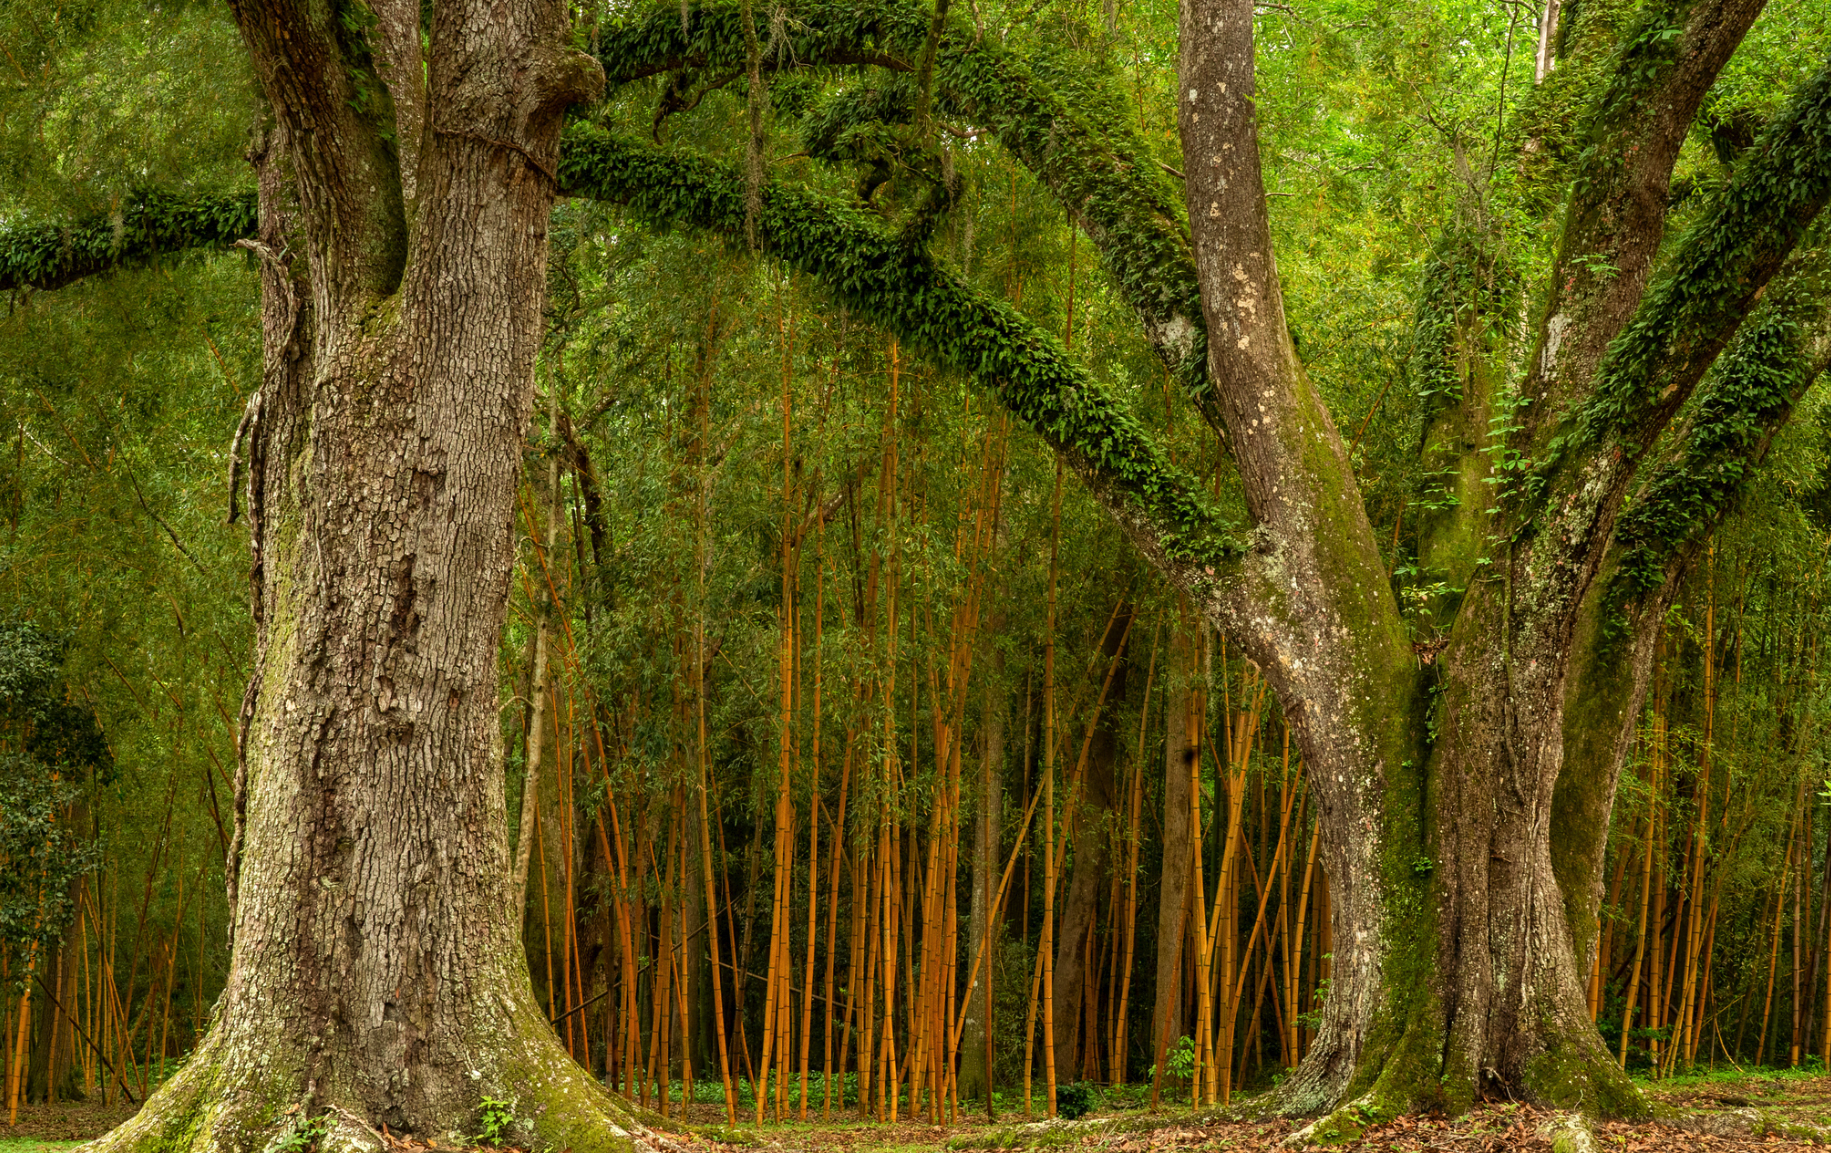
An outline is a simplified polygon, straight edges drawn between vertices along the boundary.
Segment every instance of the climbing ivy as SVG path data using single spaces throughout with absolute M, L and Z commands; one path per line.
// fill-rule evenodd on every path
M 1459 224 L 1447 228 L 1425 261 L 1414 317 L 1407 367 L 1412 384 L 1422 403 L 1421 410 L 1426 430 L 1434 414 L 1463 398 L 1463 352 L 1456 335 L 1467 322 L 1474 321 L 1481 348 L 1466 351 L 1482 355 L 1504 338 L 1506 324 L 1515 316 L 1522 287 L 1516 270 L 1499 249 L 1498 237 L 1484 235 L 1476 228 Z
M 1821 367 L 1809 359 L 1809 335 L 1831 312 L 1831 297 L 1825 293 L 1831 250 L 1817 246 L 1794 258 L 1716 364 L 1698 396 L 1682 454 L 1662 464 L 1623 512 L 1615 534 L 1620 557 L 1608 591 L 1611 620 L 1618 630 L 1626 607 L 1662 587 L 1670 564 L 1687 546 L 1703 539 L 1742 496 L 1757 469 L 1766 446 Z

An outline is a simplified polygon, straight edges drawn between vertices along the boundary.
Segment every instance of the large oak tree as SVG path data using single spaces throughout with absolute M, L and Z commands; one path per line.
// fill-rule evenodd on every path
M 1189 0 L 1182 7 L 1179 98 L 1184 187 L 1180 197 L 1133 132 L 1058 70 L 1048 77 L 964 24 L 898 6 L 796 5 L 784 59 L 802 67 L 862 66 L 913 79 L 897 161 L 920 174 L 927 107 L 991 132 L 1047 186 L 1097 245 L 1152 344 L 1229 450 L 1249 520 L 1228 524 L 1145 431 L 1049 338 L 939 266 L 921 247 L 922 204 L 889 227 L 790 187 L 770 187 L 752 207 L 741 174 L 580 128 L 571 136 L 564 180 L 580 193 L 626 202 L 644 216 L 744 236 L 825 281 L 852 306 L 986 384 L 1066 459 L 1139 548 L 1263 669 L 1280 696 L 1316 796 L 1335 921 L 1333 979 L 1316 1047 L 1274 1096 L 1280 1107 L 1343 1128 L 1409 1108 L 1456 1108 L 1482 1089 L 1608 1112 L 1643 1113 L 1642 1100 L 1601 1046 L 1582 996 L 1613 792 L 1644 697 L 1656 633 L 1684 573 L 1828 354 L 1825 256 L 1810 226 L 1831 190 L 1831 67 L 1821 61 L 1682 237 L 1665 237 L 1672 167 L 1706 92 L 1760 11 L 1759 3 L 1652 3 L 1629 15 L 1599 12 L 1568 34 L 1593 91 L 1563 184 L 1558 255 L 1519 335 L 1519 294 L 1507 291 L 1506 238 L 1480 217 L 1447 223 L 1419 314 L 1421 374 L 1435 384 L 1419 470 L 1436 489 L 1412 535 L 1420 564 L 1445 578 L 1426 636 L 1407 625 L 1340 434 L 1295 349 L 1285 320 L 1258 153 L 1252 7 L 1242 0 Z M 672 95 L 738 73 L 756 49 L 737 6 L 701 5 L 685 27 L 672 11 L 622 26 L 603 55 L 613 83 L 667 71 Z M 862 89 L 857 120 L 868 123 L 895 101 Z M 848 148 L 840 131 L 832 159 L 883 163 Z M 928 163 L 932 200 L 946 201 L 941 165 Z M 1525 354 L 1524 380 L 1506 378 L 1513 348 Z
M 264 373 L 235 440 L 251 542 L 256 654 L 242 711 L 229 877 L 232 965 L 210 1031 L 177 1075 L 99 1147 L 257 1150 L 308 1126 L 321 1148 L 381 1148 L 383 1130 L 462 1142 L 488 1099 L 513 1114 L 510 1138 L 577 1150 L 627 1146 L 626 1115 L 569 1059 L 533 998 L 510 895 L 496 664 L 515 552 L 511 517 L 529 419 L 562 114 L 603 89 L 597 62 L 570 47 L 570 12 L 559 0 L 350 4 L 239 0 L 231 5 L 270 113 L 252 149 L 259 205 L 141 205 L 105 229 L 106 261 L 177 243 L 234 237 L 261 262 Z M 49 287 L 86 270 L 81 230 L 14 259 L 50 261 L 30 282 Z

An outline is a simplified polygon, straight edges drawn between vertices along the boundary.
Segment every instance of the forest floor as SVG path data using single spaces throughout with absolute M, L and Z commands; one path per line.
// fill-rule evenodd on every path
M 1019 1112 L 1007 1113 L 999 1125 L 964 1117 L 954 1126 L 933 1126 L 924 1119 L 891 1123 L 858 1120 L 726 1126 L 721 1105 L 694 1104 L 686 1119 L 655 1123 L 678 1153 L 935 1153 L 987 1149 L 1047 1149 L 1070 1153 L 1197 1153 L 1277 1149 L 1297 1126 L 1285 1121 L 1246 1121 L 1213 1112 L 1118 1110 L 1096 1112 L 1077 1122 L 1025 1124 Z M 1644 1086 L 1655 1098 L 1687 1112 L 1688 1127 L 1604 1122 L 1594 1125 L 1595 1148 L 1603 1153 L 1815 1149 L 1831 1143 L 1831 1077 L 1759 1072 L 1677 1078 Z M 1511 1103 L 1487 1103 L 1456 1119 L 1408 1117 L 1370 1128 L 1356 1139 L 1330 1148 L 1358 1153 L 1553 1153 L 1556 1127 L 1564 1115 Z M 79 1103 L 21 1107 L 16 1127 L 0 1127 L 0 1153 L 63 1153 L 79 1141 L 98 1136 L 132 1115 L 132 1108 Z
M 1058 1150 L 1062 1153 L 1196 1153 L 1279 1149 L 1299 1124 L 1276 1120 L 1239 1120 L 1250 1113 L 1250 1102 L 1237 1102 L 1232 1114 L 1186 1109 L 1097 1111 L 1078 1121 L 1027 1125 L 1018 1111 L 1005 1112 L 997 1125 L 963 1115 L 955 1126 L 933 1126 L 923 1119 L 892 1124 L 859 1120 L 725 1127 L 722 1106 L 693 1105 L 683 1131 L 678 1121 L 660 1128 L 676 1137 L 680 1153 L 740 1153 L 744 1144 L 762 1153 L 949 1153 L 953 1151 L 1019 1149 Z M 1595 1123 L 1592 1131 L 1599 1153 L 1809 1149 L 1831 1144 L 1831 1077 L 1765 1072 L 1713 1073 L 1642 1084 L 1651 1096 L 1686 1113 L 1685 1129 L 1666 1124 Z M 1564 1114 L 1506 1102 L 1486 1103 L 1455 1119 L 1410 1116 L 1368 1129 L 1356 1139 L 1326 1147 L 1360 1153 L 1507 1153 L 1517 1150 L 1552 1152 Z

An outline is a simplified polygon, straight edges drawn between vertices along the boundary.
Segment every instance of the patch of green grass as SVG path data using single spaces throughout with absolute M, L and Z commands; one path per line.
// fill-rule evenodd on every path
M 0 1135 L 0 1153 L 61 1153 L 75 1148 L 83 1142 L 76 1141 L 54 1141 L 31 1138 L 8 1138 Z
M 1643 1070 L 1634 1074 L 1633 1080 L 1644 1087 L 1673 1089 L 1724 1082 L 1757 1081 L 1789 1082 L 1822 1079 L 1826 1072 L 1816 1058 L 1797 1068 L 1775 1068 L 1748 1066 L 1739 1069 L 1725 1064 L 1713 1069 L 1700 1066 L 1677 1072 L 1670 1076 L 1657 1079 L 1650 1079 Z

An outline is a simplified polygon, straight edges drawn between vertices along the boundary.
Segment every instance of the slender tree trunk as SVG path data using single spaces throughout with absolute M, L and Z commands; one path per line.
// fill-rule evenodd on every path
M 1060 1070 L 1077 1068 L 1077 1041 L 1092 1042 L 1097 1034 L 1097 1023 L 1078 1010 L 1085 999 L 1083 986 L 1095 978 L 1086 961 L 1087 943 L 1096 930 L 1100 900 L 1110 881 L 1114 820 L 1118 799 L 1114 773 L 1119 747 L 1118 736 L 1103 720 L 1107 697 L 1125 699 L 1126 645 L 1135 616 L 1129 607 L 1120 609 L 1108 626 L 1102 653 L 1109 667 L 1071 783 L 1069 804 L 1074 807 L 1066 816 L 1061 844 L 1073 843 L 1075 864 L 1066 897 L 1058 911 L 1059 927 L 1052 974 L 1057 1003 L 1076 1008 L 1067 1019 L 1055 1022 L 1055 1068 Z
M 1155 680 L 1162 619 L 1153 632 L 1152 649 L 1140 711 L 1138 742 L 1132 762 L 1126 808 L 1128 822 L 1125 843 L 1124 895 L 1121 916 L 1124 937 L 1123 956 L 1118 969 L 1118 993 L 1111 1038 L 1110 1080 L 1121 1085 L 1128 1080 L 1129 1014 L 1135 950 L 1139 856 L 1139 829 L 1143 799 L 1144 754 L 1151 713 L 1151 693 Z
M 1185 916 L 1189 893 L 1192 803 L 1190 789 L 1195 748 L 1188 726 L 1193 662 L 1185 629 L 1172 627 L 1165 707 L 1167 728 L 1161 825 L 1162 855 L 1157 913 L 1155 995 L 1151 1048 L 1159 1064 L 1173 1040 L 1185 1034 L 1181 1011 L 1182 993 L 1176 975 L 1182 963 Z
M 990 1117 L 991 1107 L 992 1029 L 989 1004 L 990 974 L 995 971 L 992 944 L 999 917 L 994 905 L 999 891 L 1005 737 L 1005 704 L 1002 697 L 1003 648 L 993 645 L 993 674 L 987 678 L 984 699 L 985 734 L 975 800 L 973 875 L 969 921 L 969 938 L 985 954 L 965 994 L 963 1035 L 958 1082 L 959 1095 L 968 1099 L 983 1094 Z M 996 636 L 1000 618 L 993 616 L 989 631 Z M 978 996 L 982 982 L 987 996 Z
M 545 578 L 537 576 L 531 598 L 538 616 L 529 694 L 529 716 L 518 834 L 511 888 L 516 895 L 517 907 L 525 910 L 535 823 L 540 803 L 540 778 L 551 720 L 548 715 L 549 682 L 552 640 L 552 619 L 557 607 L 551 603 Z M 539 567 L 545 571 L 548 558 L 553 556 L 558 520 L 558 464 L 555 456 L 537 489 L 543 520 Z M 549 427 L 557 424 L 558 400 L 556 385 L 549 399 Z

